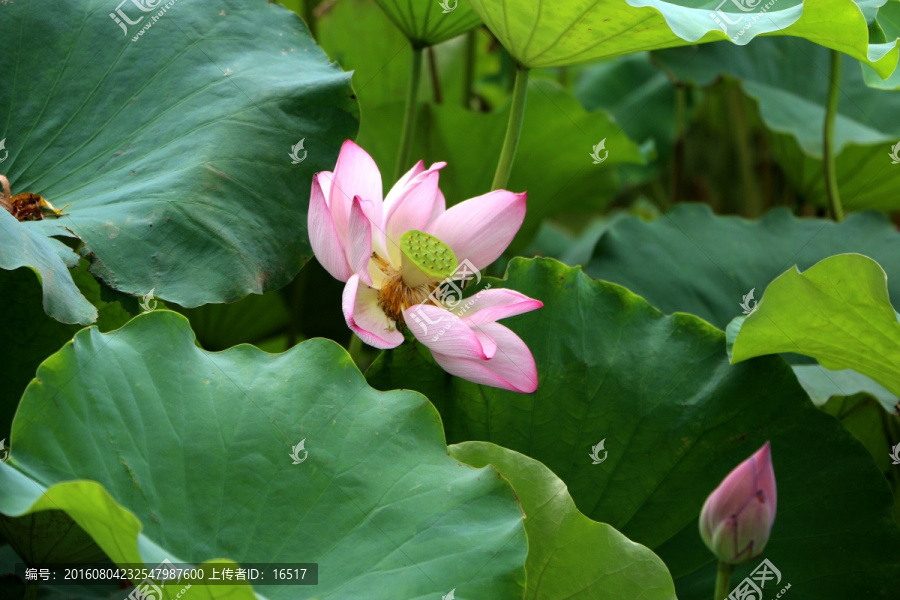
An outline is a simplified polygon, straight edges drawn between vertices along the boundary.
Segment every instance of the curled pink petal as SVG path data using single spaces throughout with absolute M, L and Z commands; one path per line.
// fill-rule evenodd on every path
M 368 266 L 372 251 L 372 229 L 370 221 L 364 212 L 363 205 L 364 201 L 356 195 L 352 207 L 349 222 L 347 254 L 350 270 L 354 273 L 359 275 L 362 281 L 367 285 L 371 285 L 372 281 L 368 270 Z
M 473 330 L 481 344 L 486 360 L 494 357 L 498 348 L 497 343 L 490 335 L 479 328 L 473 328 Z
M 496 351 L 492 358 L 485 360 L 448 356 L 432 350 L 432 354 L 436 362 L 447 372 L 472 382 L 523 393 L 532 393 L 537 389 L 538 381 L 536 366 L 532 355 L 526 344 L 508 328 L 496 323 L 489 323 L 478 328 L 485 334 L 489 335 L 496 342 Z
M 396 324 L 390 320 L 378 304 L 378 291 L 365 285 L 360 285 L 360 277 L 354 274 L 348 280 L 344 289 L 342 299 L 342 310 L 348 327 L 365 343 L 379 349 L 387 349 L 396 347 L 403 343 L 405 336 L 396 328 Z
M 448 209 L 435 219 L 426 231 L 451 247 L 459 261 L 467 260 L 480 270 L 495 261 L 509 245 L 520 228 L 525 216 L 527 194 L 515 194 L 501 189 L 481 196 L 467 200 Z
M 345 253 L 345 249 L 337 233 L 318 174 L 313 176 L 308 217 L 308 231 L 312 248 L 317 259 L 332 276 L 341 281 L 347 281 L 351 274 Z
M 524 313 L 543 307 L 543 302 L 528 297 L 516 291 L 503 288 L 499 289 L 486 289 L 479 292 L 467 299 L 466 304 L 471 303 L 471 308 L 463 314 L 464 320 L 472 326 L 477 326 Z
M 477 359 L 485 359 L 489 358 L 476 332 L 457 317 L 445 309 L 440 307 L 429 305 L 416 305 L 404 310 L 404 319 L 414 336 L 431 350 L 449 356 Z M 496 345 L 491 340 L 489 348 L 492 355 Z
M 342 240 L 346 240 L 353 198 L 358 195 L 364 200 L 372 202 L 367 215 L 373 223 L 381 223 L 382 189 L 381 175 L 373 159 L 361 148 L 351 140 L 346 140 L 342 146 L 333 174 L 330 196 L 330 205 L 338 234 Z

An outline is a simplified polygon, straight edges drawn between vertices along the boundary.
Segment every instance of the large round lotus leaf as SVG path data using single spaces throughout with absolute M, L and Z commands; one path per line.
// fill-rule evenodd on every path
M 421 0 L 405 2 L 401 0 L 376 0 L 379 5 L 410 41 L 417 46 L 430 46 L 464 33 L 476 27 L 481 23 L 479 18 L 465 0 Z
M 507 287 L 545 302 L 542 309 L 502 321 L 526 341 L 535 356 L 540 384 L 535 394 L 524 395 L 470 383 L 441 372 L 421 344 L 406 344 L 385 355 L 370 368 L 369 380 L 377 387 L 418 389 L 430 397 L 441 412 L 450 442 L 481 439 L 538 459 L 564 481 L 578 508 L 589 518 L 612 525 L 630 539 L 651 548 L 669 567 L 680 600 L 709 600 L 715 579 L 716 561 L 699 536 L 698 519 L 704 500 L 730 470 L 770 440 L 778 489 L 778 513 L 765 554 L 792 585 L 789 594 L 805 600 L 894 599 L 900 582 L 900 530 L 891 515 L 893 501 L 887 482 L 864 447 L 832 417 L 815 408 L 785 362 L 779 357 L 766 357 L 730 366 L 723 333 L 696 317 L 683 314 L 664 316 L 623 287 L 590 279 L 579 270 L 548 259 L 512 260 L 506 280 L 488 280 L 492 287 Z M 734 582 L 738 583 L 756 564 L 737 567 Z
M 0 465 L 0 511 L 12 517 L 48 509 L 65 510 L 116 563 L 198 562 L 222 557 L 238 562 L 319 563 L 318 586 L 257 588 L 266 598 L 370 599 L 438 598 L 455 588 L 457 598 L 519 599 L 524 591 L 524 564 L 527 550 L 521 510 L 509 485 L 492 468 L 472 469 L 449 458 L 438 414 L 423 396 L 412 392 L 381 393 L 369 387 L 347 354 L 335 343 L 317 338 L 274 356 L 248 345 L 213 354 L 199 348 L 184 316 L 159 310 L 139 316 L 118 330 L 104 335 L 93 328 L 80 331 L 71 343 L 45 361 L 24 396 L 13 425 L 11 461 Z M 228 586 L 209 586 L 207 593 L 218 598 L 236 591 Z
M 803 270 L 833 254 L 855 252 L 877 260 L 887 273 L 892 297 L 900 301 L 900 234 L 888 220 L 874 212 L 852 214 L 842 223 L 812 218 L 796 218 L 787 209 L 775 209 L 756 221 L 730 216 L 715 216 L 706 205 L 677 205 L 660 218 L 648 223 L 636 218 L 623 219 L 614 224 L 599 241 L 586 270 L 591 276 L 623 285 L 665 313 L 684 312 L 696 315 L 723 329 L 735 317 L 744 313 L 741 304 L 752 289 L 755 294 L 743 304 L 752 309 L 770 282 L 794 265 Z
M 468 0 L 485 23 L 515 58 L 525 66 L 535 68 L 569 65 L 649 50 L 724 40 L 744 46 L 761 34 L 789 35 L 808 39 L 818 44 L 840 51 L 872 65 L 882 77 L 888 77 L 897 65 L 896 39 L 870 39 L 867 21 L 873 19 L 875 8 L 886 0 L 858 3 L 851 0 L 726 0 L 698 1 L 684 0 L 575 0 L 567 2 L 548 0 Z
M 526 515 L 525 525 L 529 544 L 526 600 L 593 600 L 597 598 L 611 598 L 653 600 L 675 600 L 675 591 L 671 577 L 662 561 L 646 548 L 629 540 L 609 525 L 592 521 L 579 511 L 562 481 L 543 464 L 520 453 L 486 442 L 465 442 L 450 447 L 450 454 L 461 461 L 476 467 L 493 466 L 512 484 Z
M 279 287 L 290 281 L 311 254 L 306 231 L 307 202 L 312 173 L 333 168 L 341 141 L 356 134 L 356 121 L 348 74 L 342 73 L 313 42 L 299 17 L 282 7 L 267 2 L 182 0 L 165 9 L 161 0 L 117 3 L 113 0 L 58 2 L 22 0 L 3 4 L 0 32 L 5 54 L 0 64 L 0 118 L 9 155 L 0 168 L 11 180 L 13 193 L 34 192 L 59 208 L 70 203 L 64 217 L 23 224 L 46 235 L 76 235 L 82 239 L 94 273 L 118 290 L 137 295 L 154 290 L 155 296 L 187 306 L 230 301 Z M 304 161 L 292 165 L 291 150 L 302 139 L 305 147 L 295 154 Z

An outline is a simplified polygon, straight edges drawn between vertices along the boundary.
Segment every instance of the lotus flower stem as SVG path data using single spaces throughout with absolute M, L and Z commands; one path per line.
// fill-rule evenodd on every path
M 511 109 L 506 135 L 491 190 L 505 189 L 508 182 L 521 132 L 524 115 L 527 93 L 528 81 L 530 70 L 523 66 L 516 64 L 517 69 Z
M 835 50 L 831 50 L 830 76 L 824 128 L 823 151 L 823 159 L 826 190 L 832 218 L 839 222 L 845 219 L 840 199 L 835 166 L 834 141 L 834 131 L 839 99 L 841 71 L 841 54 Z
M 473 91 L 475 74 L 477 42 L 476 33 L 473 29 L 466 34 L 466 40 L 464 66 L 462 104 L 465 109 L 470 110 Z
M 728 597 L 730 585 L 730 578 L 734 567 L 733 565 L 723 561 L 719 561 L 718 565 L 715 589 L 714 600 L 724 600 Z
M 409 87 L 407 93 L 405 114 L 402 133 L 394 179 L 398 181 L 408 166 L 411 149 L 415 138 L 418 93 L 424 48 L 413 46 L 413 53 Z
M 434 103 L 438 105 L 442 104 L 442 94 L 440 80 L 438 72 L 438 68 L 434 51 L 434 47 L 430 46 L 427 50 L 429 63 L 429 68 L 433 92 L 433 97 Z

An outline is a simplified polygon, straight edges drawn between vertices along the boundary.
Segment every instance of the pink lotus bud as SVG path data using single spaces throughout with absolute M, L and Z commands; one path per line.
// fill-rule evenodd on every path
M 723 562 L 737 564 L 748 562 L 761 555 L 768 540 L 775 519 L 777 498 L 775 478 L 771 458 L 770 445 L 768 440 L 758 451 L 731 471 L 707 499 L 702 509 L 699 522 L 701 537 L 709 549 Z

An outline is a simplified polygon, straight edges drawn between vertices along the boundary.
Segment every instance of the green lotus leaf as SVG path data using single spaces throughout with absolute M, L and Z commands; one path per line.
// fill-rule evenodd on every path
M 525 526 L 529 542 L 529 551 L 526 566 L 528 586 L 524 600 L 586 600 L 598 598 L 630 598 L 675 600 L 674 584 L 663 562 L 648 549 L 629 540 L 609 525 L 592 521 L 577 509 L 563 482 L 543 464 L 520 453 L 485 442 L 465 442 L 450 447 L 450 455 L 474 467 L 494 466 L 512 485 L 526 515 Z
M 78 236 L 84 244 L 82 254 L 92 260 L 92 272 L 115 289 L 137 296 L 154 290 L 157 297 L 186 306 L 233 301 L 287 284 L 311 255 L 305 224 L 312 173 L 333 168 L 341 141 L 354 136 L 358 125 L 348 77 L 314 43 L 298 16 L 273 3 L 222 0 L 213 11 L 206 2 L 186 1 L 162 6 L 160 0 L 143 1 L 153 12 L 140 11 L 137 2 L 116 5 L 105 0 L 76 2 L 10 2 L 1 6 L 0 35 L 7 51 L 0 67 L 0 105 L 8 158 L 1 165 L 15 193 L 37 193 L 59 208 L 69 203 L 66 216 L 21 224 L 44 235 Z M 303 161 L 293 165 L 292 152 L 301 139 L 305 143 L 295 154 Z M 88 322 L 89 315 L 76 314 L 69 321 Z
M 790 592 L 825 600 L 844 600 L 858 597 L 892 599 L 900 577 L 900 529 L 892 516 L 893 499 L 883 476 L 864 447 L 835 419 L 815 408 L 783 359 L 771 356 L 731 366 L 727 359 L 724 333 L 690 314 L 663 315 L 623 287 L 589 278 L 579 270 L 548 259 L 513 259 L 504 281 L 484 277 L 480 287 L 508 288 L 545 302 L 542 309 L 502 321 L 524 340 L 535 357 L 540 384 L 535 394 L 525 395 L 473 384 L 444 374 L 421 344 L 406 344 L 381 356 L 366 376 L 379 389 L 402 388 L 423 391 L 440 410 L 449 442 L 486 441 L 519 452 L 543 463 L 565 483 L 579 510 L 591 519 L 611 525 L 634 542 L 647 546 L 666 562 L 681 600 L 708 600 L 714 584 L 717 563 L 699 536 L 698 519 L 703 502 L 725 475 L 769 440 L 778 484 L 778 515 L 764 554 L 792 585 Z M 733 580 L 737 583 L 755 567 L 756 563 L 736 567 Z M 602 441 L 603 451 L 591 451 Z
M 878 10 L 877 14 L 876 25 L 881 31 L 886 40 L 900 38 L 900 4 L 890 1 L 883 4 Z M 896 90 L 900 87 L 900 70 L 895 70 L 888 79 L 883 79 L 877 72 L 867 65 L 863 65 L 863 71 L 866 84 L 876 88 Z
M 652 62 L 650 53 L 638 53 L 588 65 L 580 69 L 574 88 L 576 97 L 591 112 L 600 109 L 608 111 L 632 139 L 640 143 L 652 139 L 661 159 L 667 160 L 671 153 L 676 138 L 677 108 L 676 89 L 669 77 Z
M 875 398 L 866 393 L 861 393 L 848 396 L 833 396 L 821 407 L 823 411 L 841 420 L 842 424 L 866 447 L 875 463 L 884 474 L 894 494 L 894 520 L 900 524 L 900 476 L 892 457 L 894 445 L 900 444 L 900 409 L 896 409 L 891 412 L 886 411 Z
M 56 239 L 43 236 L 27 223 L 21 223 L 5 210 L 0 207 L 0 270 L 13 271 L 22 267 L 27 267 L 32 270 L 43 287 L 42 299 L 43 311 L 61 323 L 87 325 L 97 319 L 97 310 L 81 293 L 72 278 L 68 269 L 78 264 L 78 256 L 68 246 Z M 4 294 L 4 299 L 14 297 Z
M 807 392 L 814 403 L 819 406 L 823 406 L 832 398 L 836 396 L 850 396 L 858 394 L 864 394 L 880 403 L 885 411 L 892 412 L 899 399 L 885 388 L 870 378 L 850 369 L 834 370 L 828 369 L 817 364 L 797 364 L 791 365 L 798 380 Z
M 871 378 L 895 395 L 900 395 L 900 326 L 889 298 L 886 274 L 875 260 L 859 254 L 844 254 L 825 259 L 801 273 L 796 267 L 791 268 L 766 287 L 765 293 L 757 306 L 743 321 L 734 341 L 731 362 L 739 362 L 759 355 L 792 352 L 813 357 L 823 366 L 830 369 L 851 369 Z
M 411 392 L 381 393 L 369 387 L 344 350 L 329 340 L 307 340 L 284 354 L 271 355 L 247 345 L 212 354 L 197 347 L 186 318 L 163 309 L 138 316 L 120 329 L 106 334 L 89 327 L 44 362 L 24 395 L 13 425 L 11 459 L 0 465 L 0 512 L 13 517 L 51 509 L 65 511 L 115 563 L 201 562 L 224 558 L 239 563 L 319 563 L 318 586 L 267 586 L 255 590 L 268 598 L 437 598 L 455 588 L 459 598 L 521 599 L 527 550 L 521 510 L 509 485 L 492 468 L 472 469 L 448 457 L 439 416 L 424 396 Z M 252 596 L 248 588 L 207 586 L 208 597 Z
M 746 45 L 757 36 L 768 34 L 801 37 L 832 49 L 838 50 L 870 65 L 883 77 L 890 75 L 897 65 L 898 52 L 895 39 L 870 40 L 868 23 L 874 16 L 874 9 L 885 1 L 858 4 L 852 0 L 778 0 L 749 2 L 716 0 L 700 2 L 653 0 L 580 0 L 556 4 L 548 0 L 469 0 L 470 4 L 500 41 L 522 65 L 532 68 L 563 66 L 640 52 L 704 42 L 729 40 L 738 45 Z

